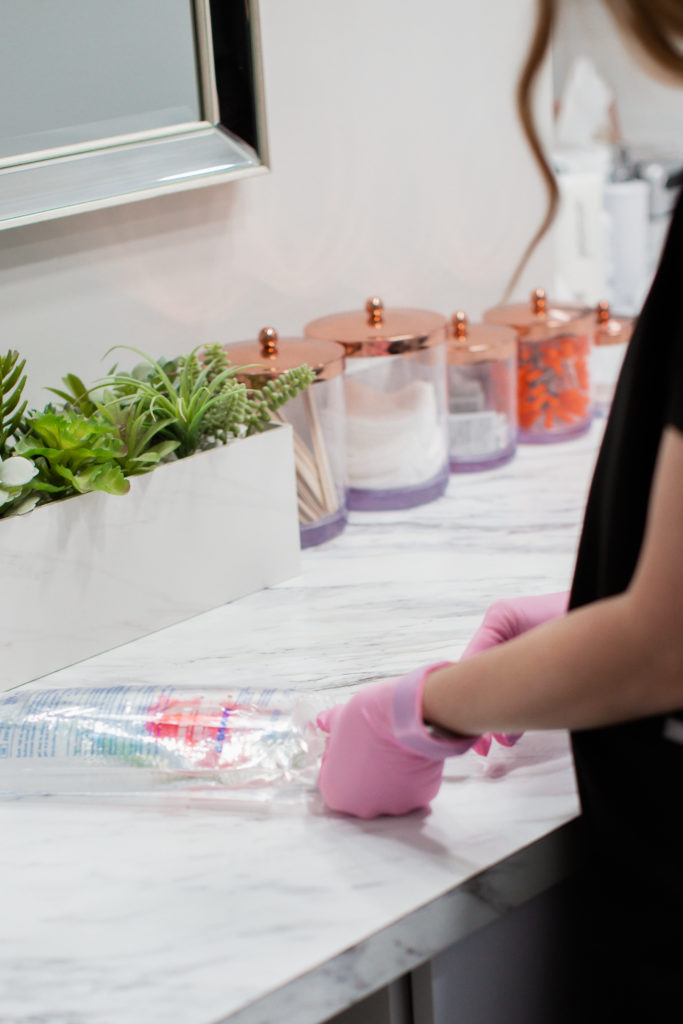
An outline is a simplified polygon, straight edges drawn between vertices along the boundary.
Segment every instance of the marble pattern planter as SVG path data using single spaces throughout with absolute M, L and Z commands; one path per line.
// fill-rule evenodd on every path
M 291 428 L 285 425 L 183 460 L 158 467 L 149 474 L 132 478 L 130 494 L 122 497 L 91 493 L 38 508 L 29 514 L 0 521 L 0 557 L 4 582 L 0 594 L 0 690 L 4 690 L 189 618 L 296 575 L 299 570 L 299 534 Z

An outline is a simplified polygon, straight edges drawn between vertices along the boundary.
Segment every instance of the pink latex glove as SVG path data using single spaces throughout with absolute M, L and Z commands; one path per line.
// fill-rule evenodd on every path
M 566 613 L 569 599 L 569 591 L 549 594 L 498 600 L 487 609 L 482 624 L 471 639 L 461 658 L 463 660 L 522 634 L 532 628 Z M 513 746 L 522 734 L 487 733 L 479 738 L 472 748 L 483 757 L 488 753 L 493 739 L 505 746 Z
M 399 815 L 428 805 L 440 788 L 445 757 L 465 753 L 478 737 L 468 736 L 440 739 L 429 732 L 422 719 L 422 691 L 428 673 L 448 662 L 413 671 L 397 679 L 370 685 L 357 693 L 345 704 L 338 705 L 318 715 L 317 722 L 329 735 L 317 784 L 325 801 L 332 810 L 341 811 L 366 819 L 383 814 Z

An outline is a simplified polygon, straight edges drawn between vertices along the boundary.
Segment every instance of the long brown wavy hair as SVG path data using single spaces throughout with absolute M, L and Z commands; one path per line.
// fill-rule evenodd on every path
M 533 90 L 540 69 L 546 56 L 552 37 L 558 11 L 558 0 L 537 0 L 537 20 L 531 44 L 517 85 L 517 106 L 523 130 L 543 179 L 547 195 L 546 211 L 542 222 L 524 251 L 507 288 L 506 295 L 512 291 L 533 251 L 552 223 L 558 207 L 559 194 L 555 176 L 541 144 L 532 111 Z M 679 0 L 602 0 L 624 33 L 631 38 L 657 66 L 683 80 L 683 2 Z

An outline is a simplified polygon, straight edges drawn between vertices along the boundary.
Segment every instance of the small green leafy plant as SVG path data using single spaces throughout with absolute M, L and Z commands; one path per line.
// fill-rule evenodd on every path
M 127 477 L 147 472 L 173 453 L 178 446 L 178 440 L 158 440 L 157 435 L 172 422 L 172 418 L 160 419 L 151 416 L 146 402 L 119 398 L 112 392 L 104 391 L 99 400 L 95 400 L 80 378 L 69 373 L 63 379 L 66 390 L 52 388 L 48 389 L 63 399 L 65 406 L 81 412 L 86 416 L 98 415 L 101 421 L 108 423 L 111 430 L 123 442 L 123 449 L 115 458 L 123 473 Z
M 62 378 L 63 388 L 48 388 L 61 404 L 49 404 L 41 411 L 29 410 L 23 397 L 25 364 L 13 350 L 0 359 L 0 517 L 28 511 L 37 504 L 98 490 L 121 496 L 130 489 L 129 477 L 152 470 L 161 463 L 212 448 L 266 429 L 273 413 L 311 384 L 315 375 L 306 365 L 290 370 L 260 388 L 251 388 L 237 378 L 248 368 L 233 366 L 221 345 L 215 343 L 173 359 L 155 359 L 131 346 L 116 346 L 142 357 L 130 372 L 122 372 L 116 367 L 89 389 L 79 377 L 71 373 Z
M 238 369 L 227 365 L 220 373 L 212 374 L 209 367 L 200 363 L 196 349 L 187 355 L 171 362 L 155 360 L 139 350 L 121 345 L 142 357 L 144 365 L 136 368 L 137 372 L 112 374 L 101 383 L 111 390 L 120 404 L 136 403 L 140 409 L 145 411 L 152 422 L 165 421 L 159 432 L 165 439 L 177 442 L 177 458 L 185 458 L 205 446 L 205 419 L 208 413 L 219 401 L 223 384 L 234 379 Z
M 222 384 L 217 403 L 207 413 L 205 424 L 206 433 L 224 443 L 232 436 L 247 436 L 265 429 L 272 420 L 271 415 L 313 383 L 316 375 L 306 364 L 283 372 L 276 380 L 265 383 L 262 387 L 249 389 L 243 384 L 231 379 Z M 230 367 L 230 362 L 224 349 L 218 343 L 206 346 L 203 355 L 203 364 L 207 370 L 209 381 L 220 379 L 224 371 Z M 241 367 L 241 372 L 249 368 Z
M 88 418 L 73 409 L 58 411 L 49 410 L 28 418 L 26 432 L 19 435 L 15 448 L 16 454 L 33 461 L 38 471 L 36 477 L 31 483 L 32 488 L 56 496 L 63 497 L 98 490 L 120 495 L 128 491 L 130 486 L 116 460 L 124 450 L 123 442 L 116 436 L 109 424 L 93 417 Z

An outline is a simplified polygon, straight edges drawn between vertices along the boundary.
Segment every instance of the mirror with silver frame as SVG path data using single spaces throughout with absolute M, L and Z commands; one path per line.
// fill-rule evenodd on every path
M 264 172 L 268 169 L 257 0 L 24 0 L 5 0 L 0 54 L 0 228 L 12 227 Z

